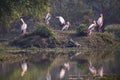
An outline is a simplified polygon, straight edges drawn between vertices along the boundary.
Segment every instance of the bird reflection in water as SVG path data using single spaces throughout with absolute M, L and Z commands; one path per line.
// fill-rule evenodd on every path
M 66 71 L 67 69 L 69 72 L 70 68 L 70 64 L 71 63 L 68 62 L 64 63 L 62 66 L 61 64 L 60 73 L 60 80 L 64 78 Z
M 25 60 L 21 63 L 22 73 L 21 71 L 21 76 L 22 78 L 27 70 L 28 66 L 27 67 L 27 62 Z
M 49 71 L 48 70 L 46 77 L 46 79 L 44 80 L 51 80 L 51 75 Z
M 103 77 L 103 65 L 100 65 L 98 68 L 98 69 L 94 67 L 90 59 L 89 64 L 89 68 L 90 72 L 94 75 L 92 76 L 98 76 Z

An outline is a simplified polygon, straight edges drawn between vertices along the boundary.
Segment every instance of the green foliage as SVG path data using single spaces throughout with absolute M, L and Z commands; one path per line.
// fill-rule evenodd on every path
M 87 26 L 85 24 L 81 24 L 80 27 L 77 28 L 77 35 L 82 36 L 88 35 L 87 34 Z
M 101 80 L 119 80 L 120 78 L 119 76 L 120 76 L 120 75 L 111 75 L 109 76 L 110 75 L 105 75 L 105 77 L 98 79 Z
M 88 16 L 90 15 L 84 15 L 83 18 L 82 22 L 83 24 L 87 24 L 87 25 L 93 20 Z
M 115 43 L 116 39 L 114 34 L 106 32 L 102 33 L 96 33 L 96 36 L 100 36 L 103 40 L 104 41 L 107 43 L 111 43 L 111 44 Z
M 113 33 L 120 41 L 120 25 L 118 24 L 119 25 L 115 24 L 117 25 L 110 25 L 106 26 L 105 30 L 110 33 Z
M 20 18 L 22 16 L 26 16 L 31 14 L 32 15 L 36 16 L 43 17 L 46 11 L 48 10 L 49 0 L 1 0 L 0 3 L 0 33 L 4 32 L 2 33 L 8 32 L 11 26 L 11 24 L 16 18 Z
M 40 35 L 42 37 L 54 37 L 54 35 L 55 35 L 53 31 L 50 27 L 50 26 L 47 25 L 43 23 L 38 23 L 36 26 L 36 30 L 31 34 L 36 35 Z

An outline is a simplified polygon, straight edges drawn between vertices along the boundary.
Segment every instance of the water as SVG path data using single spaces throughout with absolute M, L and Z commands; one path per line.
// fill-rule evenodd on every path
M 61 80 L 67 80 L 71 78 L 76 78 L 70 80 L 82 80 L 80 79 L 87 80 L 94 80 L 88 76 L 92 76 L 89 71 L 88 68 L 88 60 L 92 60 L 94 66 L 97 67 L 98 67 L 98 65 L 102 63 L 103 64 L 105 76 L 107 75 L 108 76 L 116 75 L 120 75 L 120 70 L 119 72 L 120 64 L 120 56 L 119 51 L 97 51 L 99 52 L 94 51 L 90 52 L 86 51 L 87 52 L 80 52 L 83 53 L 76 56 L 70 54 L 66 55 L 61 55 L 57 56 L 53 59 L 50 60 L 46 58 L 42 59 L 38 59 L 39 58 L 38 55 L 33 57 L 34 58 L 30 58 L 25 61 L 27 65 L 27 69 L 23 76 L 21 75 L 23 71 L 21 65 L 24 61 L 22 60 L 18 62 L 10 63 L 6 63 L 0 64 L 0 80 L 45 80 L 46 75 L 48 71 L 50 72 L 52 80 L 60 80 L 59 77 L 60 75 L 61 65 L 62 65 L 66 62 L 70 62 L 70 70 L 66 70 L 64 78 L 62 79 Z M 109 80 L 119 80 L 120 78 L 120 77 L 116 78 L 112 78 Z M 69 57 L 74 56 L 72 59 Z M 103 80 L 105 80 L 104 78 Z M 113 55 L 114 54 L 116 55 Z M 37 58 L 37 61 L 36 59 Z
M 46 70 L 45 68 L 40 67 L 40 66 L 29 62 L 27 63 L 28 67 L 27 71 L 25 72 L 24 76 L 21 76 L 22 71 L 21 64 L 22 63 L 18 62 L 17 63 L 3 64 L 0 65 L 0 80 L 43 80 L 45 76 Z

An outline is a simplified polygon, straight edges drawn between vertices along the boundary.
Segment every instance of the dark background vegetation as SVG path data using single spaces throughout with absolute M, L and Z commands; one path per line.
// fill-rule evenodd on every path
M 16 22 L 17 22 L 19 23 L 19 19 L 22 15 L 23 17 L 30 16 L 31 14 L 32 18 L 31 18 L 33 22 L 34 20 L 32 19 L 40 18 L 44 18 L 44 17 L 47 12 L 47 11 L 51 11 L 52 15 L 52 20 L 51 22 L 53 27 L 58 28 L 56 25 L 56 21 L 55 16 L 60 15 L 64 17 L 65 19 L 70 21 L 73 27 L 71 28 L 76 28 L 79 24 L 84 23 L 88 25 L 92 22 L 93 19 L 97 19 L 99 17 L 99 13 L 101 13 L 101 11 L 104 15 L 104 22 L 105 24 L 116 23 L 120 23 L 120 16 L 119 12 L 120 8 L 120 1 L 118 0 L 84 0 L 0 0 L 0 33 L 4 33 L 9 32 L 11 28 L 15 26 L 16 25 L 11 25 Z
M 18 21 L 15 19 L 20 19 L 21 16 L 25 17 L 26 16 L 31 15 L 35 17 L 37 16 L 38 17 L 42 17 L 42 16 L 46 11 L 48 8 L 49 0 L 0 0 L 0 32 L 9 32 L 10 28 L 12 27 L 11 24 L 16 21 Z

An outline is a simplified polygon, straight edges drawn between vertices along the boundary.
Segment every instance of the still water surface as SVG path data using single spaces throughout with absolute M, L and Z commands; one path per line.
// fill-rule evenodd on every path
M 102 52 L 98 51 L 100 52 L 95 52 L 93 55 L 93 52 L 89 52 L 89 54 L 80 54 L 71 58 L 71 56 L 60 56 L 55 58 L 51 61 L 47 60 L 39 61 L 40 60 L 36 61 L 34 59 L 34 61 L 27 59 L 26 61 L 22 61 L 11 63 L 6 63 L 0 64 L 0 80 L 45 80 L 46 75 L 49 71 L 50 72 L 52 80 L 60 80 L 60 78 L 59 76 L 60 76 L 61 65 L 62 65 L 66 62 L 70 62 L 70 70 L 66 70 L 65 73 L 65 75 L 63 79 L 61 79 L 62 80 L 67 80 L 71 78 L 77 78 L 72 80 L 81 80 L 79 79 L 88 80 L 93 80 L 88 77 L 85 77 L 89 75 L 91 76 L 90 72 L 89 72 L 87 63 L 89 59 L 92 59 L 92 61 L 94 64 L 96 68 L 100 62 L 100 65 L 102 62 L 104 69 L 104 74 L 110 75 L 113 74 L 118 74 L 119 76 L 120 72 L 119 70 L 120 64 L 120 56 L 118 51 L 115 51 L 115 53 L 112 51 L 105 52 L 101 51 Z M 22 67 L 27 67 L 27 69 L 23 69 Z M 109 55 L 107 54 L 111 52 L 111 55 Z M 112 55 L 115 54 L 117 55 Z M 100 58 L 102 57 L 103 59 Z M 23 64 L 24 63 L 26 64 Z

